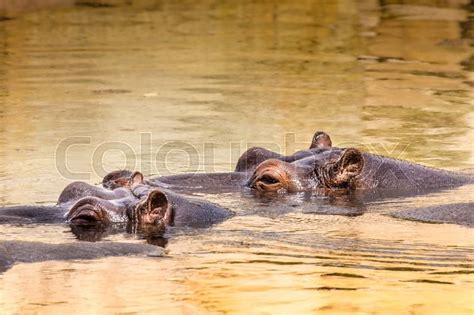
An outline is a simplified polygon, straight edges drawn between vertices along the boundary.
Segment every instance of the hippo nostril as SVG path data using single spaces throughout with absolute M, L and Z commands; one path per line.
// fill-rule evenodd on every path
M 83 212 L 77 215 L 71 220 L 72 222 L 80 220 L 82 221 L 93 222 L 98 221 L 98 218 L 93 214 L 95 213 L 87 213 Z
M 88 224 L 101 222 L 104 223 L 108 223 L 109 220 L 106 209 L 99 203 L 97 203 L 95 199 L 88 198 L 84 198 L 79 201 L 73 206 L 69 212 L 66 217 L 71 223 L 78 224 Z
M 71 223 L 93 223 L 101 221 L 101 218 L 99 213 L 94 209 L 86 208 L 82 208 L 84 209 L 79 209 L 74 213 L 70 219 Z

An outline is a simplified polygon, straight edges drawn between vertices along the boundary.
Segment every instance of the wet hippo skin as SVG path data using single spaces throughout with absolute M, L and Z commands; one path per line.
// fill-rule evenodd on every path
M 344 148 L 332 147 L 332 140 L 326 132 L 318 131 L 314 135 L 309 149 L 300 151 L 288 156 L 283 155 L 258 147 L 250 148 L 242 154 L 238 161 L 234 172 L 220 173 L 200 173 L 153 177 L 146 182 L 150 185 L 165 188 L 184 193 L 212 193 L 235 192 L 245 187 L 261 191 L 288 192 L 312 191 L 321 194 L 327 194 L 335 190 L 342 190 L 375 193 L 380 196 L 393 196 L 409 194 L 424 193 L 428 191 L 455 187 L 473 182 L 473 178 L 466 175 L 423 166 L 418 164 L 363 152 L 353 148 Z M 118 171 L 115 175 L 119 174 L 125 171 Z
M 236 167 L 237 172 L 206 174 L 187 174 L 152 178 L 148 181 L 152 185 L 167 187 L 186 193 L 200 192 L 215 193 L 241 190 L 246 187 L 265 193 L 284 193 L 307 192 L 338 197 L 344 191 L 351 194 L 360 201 L 365 202 L 387 198 L 415 196 L 457 187 L 474 182 L 473 176 L 429 167 L 410 162 L 362 152 L 356 149 L 331 147 L 332 144 L 328 135 L 321 132 L 324 137 L 323 145 L 314 140 L 309 150 L 299 151 L 292 155 L 285 156 L 260 148 L 251 148 L 242 155 Z M 469 225 L 472 218 L 472 207 L 459 207 L 453 210 L 451 206 L 441 206 L 422 209 L 410 213 L 415 218 L 423 216 L 424 221 L 450 222 Z
M 137 184 L 133 185 L 131 189 L 134 195 L 141 201 L 129 215 L 131 221 L 143 222 L 156 225 L 163 224 L 168 226 L 187 227 L 194 227 L 198 228 L 205 227 L 221 222 L 233 216 L 233 212 L 222 208 L 211 203 L 196 199 L 182 196 L 164 188 L 156 188 L 145 184 L 142 176 L 141 180 L 136 180 Z
M 313 137 L 309 149 L 298 151 L 291 155 L 287 156 L 274 152 L 273 152 L 261 147 L 253 147 L 244 152 L 240 157 L 237 163 L 234 172 L 248 172 L 252 171 L 261 163 L 270 159 L 276 159 L 287 162 L 292 162 L 319 153 L 323 149 L 332 148 L 332 141 L 329 135 L 322 131 L 316 131 Z
M 193 193 L 197 192 L 208 193 L 234 192 L 246 187 L 260 191 L 283 193 L 290 193 L 308 191 L 324 194 L 330 193 L 335 190 L 343 190 L 357 192 L 376 193 L 382 195 L 393 196 L 409 194 L 424 193 L 431 191 L 456 187 L 474 182 L 472 176 L 429 167 L 410 162 L 362 152 L 353 148 L 344 149 L 338 148 L 321 148 L 314 150 L 307 150 L 304 157 L 288 163 L 282 159 L 268 159 L 259 164 L 253 172 L 203 173 L 173 175 L 169 176 L 153 177 L 146 181 L 149 185 L 186 193 Z
M 66 221 L 66 215 L 71 208 L 75 207 L 79 203 L 84 203 L 84 199 L 93 198 L 100 200 L 109 201 L 110 204 L 131 203 L 135 198 L 129 189 L 122 187 L 112 191 L 82 182 L 73 182 L 65 187 L 59 196 L 57 204 L 53 206 L 41 205 L 27 205 L 7 207 L 0 208 L 0 223 L 8 223 L 12 224 L 17 223 L 60 223 Z
M 80 182 L 74 182 L 67 186 L 61 194 L 56 207 L 38 207 L 38 211 L 29 206 L 0 209 L 0 222 L 51 222 L 60 221 L 64 214 L 70 222 L 89 223 L 99 222 L 108 223 L 129 221 L 147 224 L 205 227 L 232 217 L 232 213 L 215 205 L 176 194 L 176 192 L 191 193 L 195 192 L 216 193 L 246 189 L 264 193 L 282 193 L 309 192 L 317 194 L 337 196 L 345 192 L 361 196 L 363 200 L 421 194 L 443 189 L 447 189 L 474 182 L 473 178 L 466 175 L 428 167 L 413 163 L 362 152 L 353 148 L 346 149 L 333 147 L 329 135 L 323 132 L 316 132 L 309 148 L 286 157 L 261 148 L 253 148 L 246 151 L 239 160 L 236 169 L 241 171 L 224 173 L 190 174 L 156 177 L 146 181 L 141 174 L 123 170 L 110 173 L 103 179 L 103 185 L 112 189 L 101 188 Z
M 96 186 L 83 182 L 73 182 L 67 185 L 63 190 L 59 196 L 57 204 L 59 205 L 72 203 L 84 197 L 96 197 L 101 199 L 110 200 L 125 198 L 128 198 L 132 196 L 130 189 L 128 188 L 129 184 L 129 178 L 127 181 L 123 183 L 121 187 L 116 187 L 112 190 Z
M 394 159 L 368 153 L 364 153 L 354 148 L 343 149 L 337 148 L 331 148 L 318 153 L 290 163 L 280 160 L 270 159 L 259 164 L 246 184 L 249 187 L 263 191 L 286 192 L 311 191 L 320 188 L 335 190 L 367 191 L 376 190 L 410 191 L 417 190 L 451 188 L 474 182 L 472 177 L 462 174 L 424 166 L 406 161 Z
M 181 196 L 169 190 L 153 188 L 144 184 L 143 175 L 135 171 L 128 180 L 125 187 L 119 187 L 113 190 L 109 190 L 80 182 L 75 182 L 68 185 L 60 195 L 57 206 L 20 206 L 0 208 L 0 223 L 56 223 L 68 221 L 74 224 L 105 224 L 126 222 L 130 221 L 142 224 L 162 224 L 169 226 L 207 227 L 231 217 L 234 213 L 204 201 Z
M 123 196 L 133 196 L 126 188 L 122 188 L 112 191 L 82 182 L 73 182 L 65 187 L 59 196 L 57 204 L 49 206 L 43 205 L 27 205 L 7 207 L 0 208 L 0 223 L 51 223 L 64 222 L 67 211 L 80 199 L 89 196 L 95 196 L 106 199 L 115 199 L 120 198 Z
M 450 223 L 474 227 L 474 201 L 469 203 L 459 203 L 443 205 L 438 205 L 399 211 L 389 214 L 394 217 L 407 220 L 424 222 L 429 223 Z
M 111 242 L 97 243 L 83 242 L 60 244 L 47 244 L 38 242 L 16 241 L 0 241 L 0 273 L 11 267 L 13 264 L 21 262 L 26 263 L 54 260 L 94 259 L 111 256 L 142 255 L 150 253 L 155 253 L 163 250 L 153 245 L 145 244 Z
M 6 223 L 10 224 L 33 223 L 54 223 L 64 221 L 64 215 L 67 209 L 56 206 L 28 205 L 23 206 L 16 206 L 0 208 L 0 224 L 4 224 Z
M 271 151 L 261 147 L 253 147 L 244 152 L 239 159 L 233 172 L 201 173 L 192 173 L 167 176 L 158 176 L 150 178 L 146 181 L 147 185 L 165 188 L 178 192 L 189 193 L 201 192 L 206 193 L 222 193 L 239 191 L 249 177 L 249 172 L 253 172 L 256 167 L 261 163 L 269 159 L 277 159 L 287 162 L 293 162 L 300 159 L 318 154 L 332 146 L 332 142 L 329 135 L 322 131 L 316 131 L 313 137 L 309 149 L 298 151 L 291 155 L 287 156 Z M 103 179 L 102 184 L 104 188 L 119 187 L 125 183 L 132 172 L 127 170 L 119 170 L 107 174 Z

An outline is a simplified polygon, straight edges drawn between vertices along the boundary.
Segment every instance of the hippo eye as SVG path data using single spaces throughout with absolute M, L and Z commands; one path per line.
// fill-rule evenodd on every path
M 274 177 L 267 174 L 265 175 L 263 175 L 260 179 L 260 181 L 266 184 L 274 184 L 279 183 L 279 180 L 275 178 Z
M 257 189 L 257 190 L 266 191 L 277 191 L 282 188 L 284 188 L 284 180 L 279 174 L 271 173 L 273 172 L 268 172 L 263 174 L 255 180 L 253 187 Z

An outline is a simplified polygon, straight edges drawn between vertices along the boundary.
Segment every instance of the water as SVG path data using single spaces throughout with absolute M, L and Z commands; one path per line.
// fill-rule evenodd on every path
M 248 146 L 261 145 L 284 154 L 307 147 L 315 130 L 326 130 L 338 146 L 355 146 L 368 151 L 452 170 L 472 172 L 474 162 L 473 147 L 473 13 L 467 1 L 280 1 L 276 2 L 190 1 L 104 1 L 92 1 L 35 1 L 36 10 L 24 11 L 28 1 L 0 5 L 0 87 L 0 183 L 2 204 L 54 203 L 65 184 L 78 179 L 97 184 L 105 172 L 125 167 L 139 169 L 148 174 L 231 170 L 240 155 Z M 173 230 L 168 233 L 168 258 L 135 257 L 66 262 L 59 261 L 17 265 L 0 276 L 0 313 L 102 313 L 250 313 L 411 313 L 418 314 L 473 313 L 473 229 L 452 225 L 437 225 L 397 220 L 383 215 L 391 210 L 447 202 L 472 200 L 472 186 L 447 192 L 365 205 L 362 216 L 319 215 L 301 206 L 280 213 L 238 194 L 200 195 L 236 211 L 240 215 L 208 230 Z M 0 226 L 1 240 L 24 240 L 57 243 L 77 241 L 67 225 Z M 143 242 L 124 232 L 106 236 L 103 241 Z M 73 146 L 63 155 L 67 142 Z

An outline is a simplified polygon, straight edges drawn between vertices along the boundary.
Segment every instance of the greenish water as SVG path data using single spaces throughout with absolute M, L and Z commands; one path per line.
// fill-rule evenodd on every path
M 285 154 L 307 147 L 315 130 L 326 130 L 336 146 L 354 146 L 368 151 L 447 169 L 472 172 L 474 160 L 473 63 L 473 12 L 467 1 L 265 1 L 98 1 L 23 1 L 13 5 L 0 0 L 0 93 L 0 204 L 54 203 L 63 187 L 76 178 L 97 184 L 105 172 L 129 166 L 149 174 L 231 170 L 244 149 L 257 144 Z M 169 258 L 108 258 L 96 261 L 50 262 L 17 265 L 0 276 L 0 313 L 96 313 L 206 313 L 285 314 L 292 313 L 469 314 L 474 312 L 472 266 L 474 242 L 472 229 L 453 225 L 437 225 L 397 220 L 383 215 L 390 210 L 448 202 L 472 200 L 472 186 L 447 192 L 370 204 L 362 215 L 353 217 L 315 214 L 300 208 L 278 214 L 269 209 L 248 209 L 238 194 L 201 195 L 236 211 L 239 216 L 207 230 L 172 230 L 168 236 Z M 57 243 L 77 241 L 67 225 L 0 226 L 0 240 L 24 240 Z M 125 232 L 106 236 L 103 241 L 144 242 Z M 35 10 L 24 9 L 35 2 Z

